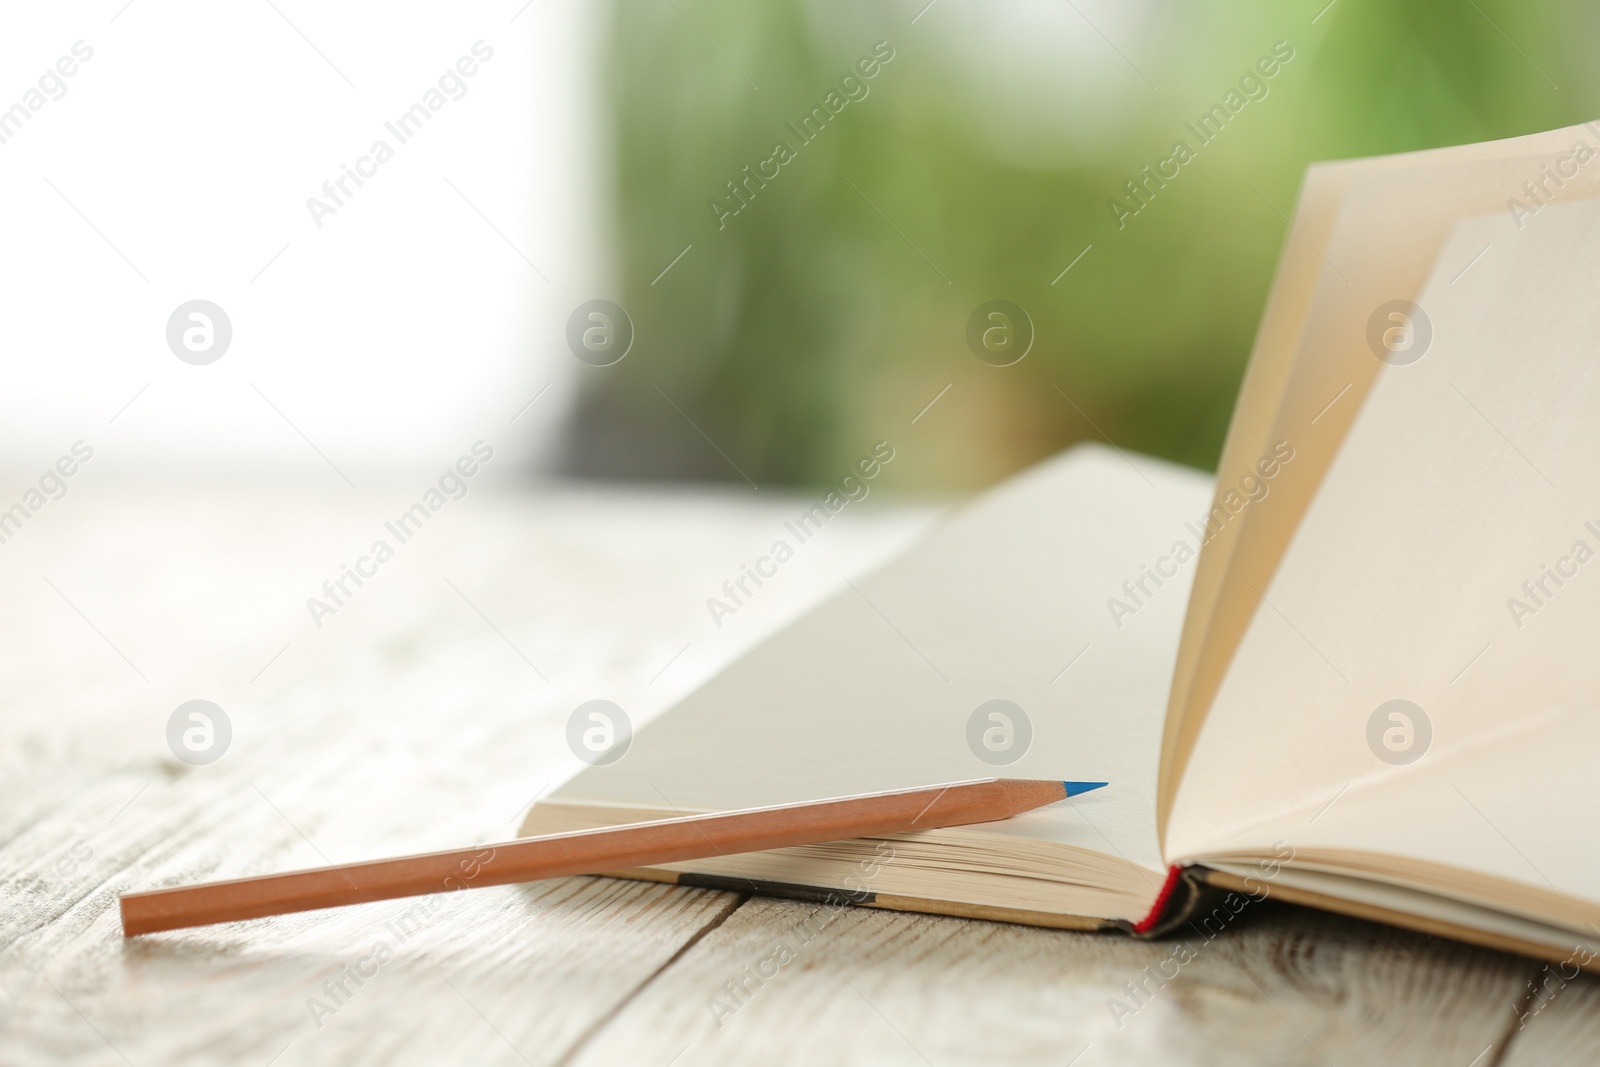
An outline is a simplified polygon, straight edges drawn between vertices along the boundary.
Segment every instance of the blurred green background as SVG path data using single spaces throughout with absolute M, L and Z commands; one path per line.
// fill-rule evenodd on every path
M 880 438 L 898 450 L 886 481 L 908 489 L 958 489 L 987 484 L 1078 440 L 1098 439 L 1206 469 L 1214 466 L 1306 164 L 1320 159 L 1379 154 L 1523 134 L 1597 118 L 1596 5 L 1508 0 L 1362 0 L 1210 3 L 1058 2 L 735 3 L 730 0 L 619 0 L 609 49 L 618 299 L 635 321 L 634 349 L 615 367 L 586 368 L 566 465 L 577 475 L 815 485 L 833 482 Z M 1024 360 L 1003 368 L 981 362 L 967 346 L 967 319 L 989 299 L 1008 299 L 1027 311 L 1037 336 Z M 1207 144 L 1189 129 L 1281 43 L 1294 52 Z M 1136 207 L 1123 188 L 1183 140 L 1194 156 L 1119 227 L 1108 202 Z M 851 99 L 807 144 L 793 128 L 852 72 Z M 744 180 L 746 165 L 778 176 L 750 186 L 742 211 L 724 183 Z M 880 41 L 894 54 L 867 80 L 856 67 Z M 781 140 L 795 152 L 788 164 L 765 164 Z

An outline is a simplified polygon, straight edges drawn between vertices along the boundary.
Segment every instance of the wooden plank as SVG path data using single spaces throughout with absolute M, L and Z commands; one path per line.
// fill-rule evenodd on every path
M 735 894 L 587 877 L 490 889 L 122 940 L 113 907 L 117 892 L 505 838 L 537 793 L 581 766 L 564 741 L 566 716 L 589 697 L 617 699 L 640 723 L 819 591 L 796 578 L 713 631 L 703 601 L 797 506 L 793 499 L 752 506 L 725 495 L 640 497 L 591 492 L 497 496 L 481 489 L 434 518 L 319 628 L 304 603 L 409 503 L 405 490 L 331 496 L 243 487 L 197 499 L 148 487 L 125 491 L 86 484 L 4 548 L 0 571 L 0 835 L 0 1064 L 554 1063 L 742 898 Z M 166 719 L 181 701 L 199 697 L 222 704 L 234 725 L 231 749 L 211 766 L 189 767 L 166 748 Z M 853 566 L 926 519 L 903 511 L 830 530 L 804 567 Z
M 445 1038 L 451 1055 L 495 1062 L 514 1049 L 533 1062 L 544 1062 L 610 1012 L 696 933 L 720 920 L 738 896 L 600 879 L 567 879 L 214 927 L 124 942 L 118 928 L 115 893 L 127 885 L 300 865 L 315 858 L 318 819 L 300 814 L 314 803 L 345 801 L 362 776 L 309 774 L 303 778 L 241 788 L 234 781 L 147 784 L 120 817 L 116 809 L 141 788 L 135 776 L 116 778 L 34 824 L 0 854 L 6 891 L 0 924 L 8 939 L 0 954 L 5 996 L 0 1018 L 0 1063 L 17 1064 L 224 1062 L 334 1063 L 439 1062 Z M 530 1001 L 546 1006 L 533 1014 L 521 1009 Z
M 1512 1011 L 1514 1021 L 1508 1053 L 1497 1067 L 1531 1067 L 1548 1064 L 1576 1064 L 1600 1062 L 1600 978 L 1590 973 L 1577 973 L 1574 961 L 1559 961 L 1555 964 L 1538 966 L 1525 984 Z
M 1505 1039 L 1509 1009 L 1529 969 L 1520 959 L 1375 925 L 1271 903 L 1245 913 L 1223 935 L 1144 943 L 1116 935 L 1060 932 L 975 921 L 752 899 L 649 985 L 574 1061 L 582 1065 L 615 1062 L 695 1064 L 1016 1064 L 1091 1065 L 1136 1062 L 1260 1064 L 1393 1063 L 1464 1067 Z

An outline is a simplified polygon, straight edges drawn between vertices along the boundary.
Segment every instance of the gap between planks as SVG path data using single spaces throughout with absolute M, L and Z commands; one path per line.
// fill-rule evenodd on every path
M 1506 1059 L 1518 1037 L 1525 1029 L 1524 1021 L 1536 994 L 1535 980 L 1547 969 L 1547 965 L 1534 965 L 1530 963 L 1531 970 L 1524 991 L 1512 1009 L 1511 1017 L 1502 1033 L 1493 1046 L 1494 1052 L 1481 1067 L 1500 1067 Z
M 550 1067 L 569 1067 L 604 1029 L 653 983 L 712 932 L 721 926 L 741 907 L 751 899 L 751 894 L 740 894 L 687 939 L 672 955 L 584 1030 L 562 1055 L 552 1063 Z

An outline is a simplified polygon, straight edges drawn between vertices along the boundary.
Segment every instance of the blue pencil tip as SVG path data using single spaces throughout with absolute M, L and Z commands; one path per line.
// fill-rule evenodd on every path
M 1108 782 L 1088 782 L 1066 781 L 1064 783 L 1067 798 L 1070 798 L 1106 786 Z

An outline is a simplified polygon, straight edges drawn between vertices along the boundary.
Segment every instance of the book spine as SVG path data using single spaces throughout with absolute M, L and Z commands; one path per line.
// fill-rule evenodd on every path
M 1219 905 L 1225 893 L 1205 880 L 1205 868 L 1197 866 L 1183 867 L 1171 866 L 1167 878 L 1149 914 L 1139 922 L 1118 924 L 1132 936 L 1143 939 L 1160 938 L 1190 923 L 1200 913 Z

